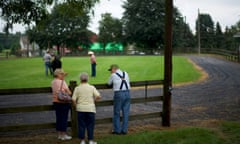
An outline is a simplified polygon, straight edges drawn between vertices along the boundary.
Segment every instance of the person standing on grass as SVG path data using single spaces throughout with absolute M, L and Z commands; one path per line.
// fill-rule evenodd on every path
M 128 130 L 128 121 L 130 106 L 130 82 L 129 78 L 128 73 L 123 71 L 119 69 L 118 65 L 114 64 L 110 66 L 109 70 L 111 73 L 111 75 L 108 82 L 108 85 L 113 86 L 114 93 L 114 97 L 113 118 L 113 130 L 112 134 L 127 134 Z M 123 120 L 121 126 L 120 119 L 120 112 L 122 111 Z
M 96 58 L 94 54 L 94 52 L 90 51 L 88 53 L 89 57 L 90 56 L 91 70 L 91 77 L 96 77 L 96 64 L 97 66 L 96 62 Z
M 48 71 L 49 69 L 51 76 L 53 73 L 53 72 L 51 68 L 51 62 L 52 58 L 50 54 L 50 52 L 51 51 L 47 50 L 43 58 L 45 66 L 45 73 L 47 77 L 48 75 Z
M 95 102 L 101 98 L 100 94 L 95 87 L 89 84 L 88 83 L 88 74 L 86 73 L 82 73 L 80 74 L 80 78 L 81 84 L 77 87 L 76 87 L 73 93 L 73 98 L 72 96 L 73 103 L 76 108 L 76 110 L 78 113 L 78 136 L 81 141 L 81 143 L 79 144 L 85 144 L 85 130 L 87 130 L 89 144 L 97 144 L 97 143 L 93 141 L 94 137 L 95 116 L 96 111 Z
M 68 119 L 68 114 L 71 107 L 71 104 L 68 102 L 63 102 L 58 100 L 58 94 L 59 90 L 67 92 L 70 96 L 71 95 L 71 91 L 69 90 L 68 86 L 65 81 L 64 78 L 67 74 L 61 69 L 56 69 L 54 73 L 54 77 L 55 77 L 51 84 L 53 96 L 53 103 L 56 115 L 56 129 L 58 133 L 58 139 L 61 140 L 68 140 L 72 139 L 72 137 L 67 135 L 67 131 Z
M 53 72 L 57 69 L 61 69 L 62 67 L 62 63 L 60 59 L 60 56 L 57 55 L 57 57 L 55 54 L 54 59 L 52 62 L 51 67 Z

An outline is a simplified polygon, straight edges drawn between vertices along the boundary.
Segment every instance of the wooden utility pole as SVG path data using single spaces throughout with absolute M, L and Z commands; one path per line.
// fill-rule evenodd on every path
M 171 106 L 171 98 L 172 80 L 172 32 L 173 14 L 173 0 L 165 0 L 166 15 L 165 20 L 165 41 L 164 60 L 164 85 L 163 94 L 164 92 L 163 101 L 163 107 L 162 124 L 164 126 L 170 126 L 170 122 Z
M 201 23 L 200 22 L 200 11 L 198 8 L 198 54 L 201 54 L 201 38 L 200 29 L 201 31 L 200 27 Z

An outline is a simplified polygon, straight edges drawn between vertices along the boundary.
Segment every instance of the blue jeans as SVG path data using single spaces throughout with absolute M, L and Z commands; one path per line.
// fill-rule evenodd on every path
M 53 103 L 54 105 L 54 107 L 56 115 L 56 130 L 58 131 L 65 132 L 67 131 L 68 121 L 68 114 L 71 107 L 72 106 L 68 103 Z
M 128 121 L 130 106 L 130 94 L 129 90 L 125 90 L 127 91 L 115 91 L 114 94 L 114 109 L 113 122 L 114 132 L 119 133 L 124 132 L 122 133 L 127 133 L 128 129 Z M 121 126 L 120 119 L 120 113 L 122 110 L 122 114 L 123 118 L 122 120 L 122 124 Z
M 94 64 L 91 64 L 91 70 L 92 74 L 91 75 L 92 77 L 96 77 L 96 63 L 92 63 Z
M 79 139 L 85 139 L 85 130 L 87 129 L 88 140 L 93 140 L 94 138 L 94 134 L 95 118 L 95 113 L 91 112 L 78 112 L 78 135 Z
M 53 72 L 52 73 L 51 62 L 45 62 L 45 73 L 47 77 L 48 75 L 48 68 L 50 72 L 51 75 Z

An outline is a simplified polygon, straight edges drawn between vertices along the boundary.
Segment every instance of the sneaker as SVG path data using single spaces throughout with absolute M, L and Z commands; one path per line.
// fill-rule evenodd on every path
M 122 133 L 114 132 L 113 130 L 112 134 L 115 135 L 120 135 Z
M 86 144 L 84 140 L 83 140 L 79 143 L 82 144 Z
M 89 144 L 97 144 L 97 142 L 91 141 L 89 141 Z
M 58 137 L 58 140 L 60 140 L 62 136 L 60 135 L 58 135 L 57 139 Z
M 121 132 L 121 135 L 127 135 L 127 132 Z
M 63 141 L 66 140 L 71 140 L 72 138 L 73 137 L 66 135 L 62 135 L 64 136 L 60 136 L 59 139 Z

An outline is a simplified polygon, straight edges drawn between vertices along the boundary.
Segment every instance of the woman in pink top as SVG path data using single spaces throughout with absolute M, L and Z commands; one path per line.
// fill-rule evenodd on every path
M 62 86 L 61 92 L 62 91 L 63 91 L 67 92 L 70 96 L 71 95 L 71 91 L 69 90 L 68 86 L 65 81 L 64 78 L 67 74 L 61 69 L 56 69 L 54 73 L 54 77 L 55 77 L 51 84 L 53 96 L 53 104 L 55 109 L 56 115 L 56 129 L 58 133 L 58 139 L 61 140 L 69 140 L 73 137 L 67 135 L 66 130 L 67 132 L 67 125 L 68 117 L 68 113 L 71 107 L 71 104 L 66 102 L 59 101 L 57 97 L 58 92 Z
M 89 50 L 88 55 L 90 55 L 91 69 L 91 75 L 92 77 L 96 77 L 96 58 L 94 54 L 94 52 L 90 51 Z

